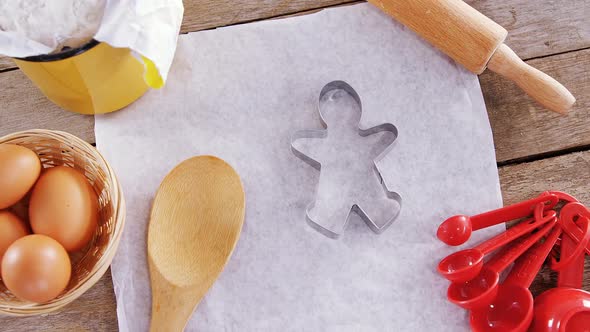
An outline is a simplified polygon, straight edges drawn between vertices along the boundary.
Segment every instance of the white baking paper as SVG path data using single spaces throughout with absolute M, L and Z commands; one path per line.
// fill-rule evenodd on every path
M 56 33 L 53 40 L 43 43 L 27 38 L 27 36 L 20 33 L 5 31 L 0 27 L 0 54 L 12 57 L 24 57 L 50 53 L 60 49 L 63 40 L 72 37 L 89 40 L 93 37 L 99 41 L 107 43 L 114 47 L 126 47 L 151 60 L 155 65 L 161 77 L 165 81 L 173 59 L 184 9 L 182 0 L 105 0 L 106 4 L 98 30 L 94 36 L 64 36 Z M 61 21 L 71 20 L 71 12 L 65 11 L 56 15 L 64 15 Z M 65 8 L 72 9 L 73 5 L 60 4 Z M 29 15 L 29 20 L 34 20 L 35 11 Z M 60 21 L 59 17 L 52 17 L 56 21 Z M 34 6 L 39 5 L 34 3 L 27 6 Z M 46 4 L 46 6 L 56 6 L 53 4 Z M 19 4 L 25 9 L 25 4 Z M 6 10 L 4 14 L 11 14 Z M 7 7 L 12 4 L 5 3 Z
M 468 331 L 467 312 L 445 301 L 448 282 L 436 273 L 437 261 L 459 248 L 448 247 L 436 239 L 436 226 L 446 218 L 456 213 L 476 214 L 502 205 L 491 131 L 477 77 L 472 75 L 399 24 L 366 3 L 292 18 L 241 25 L 180 36 L 178 48 L 167 85 L 161 90 L 154 90 L 123 111 L 96 117 L 96 144 L 114 168 L 122 184 L 127 204 L 127 223 L 112 269 L 121 331 L 148 331 L 151 301 L 146 253 L 146 238 L 151 202 L 161 181 L 174 166 L 190 156 L 208 154 L 219 156 L 235 167 L 243 181 L 247 197 L 246 218 L 240 240 L 228 265 L 193 315 L 186 331 Z M 376 235 L 358 218 L 353 218 L 339 240 L 330 239 L 310 227 L 305 219 L 305 208 L 314 198 L 320 173 L 296 157 L 290 150 L 290 134 L 302 129 L 321 128 L 317 108 L 321 87 L 333 80 L 347 81 L 358 93 L 363 102 L 362 128 L 392 122 L 399 131 L 394 148 L 377 164 L 386 186 L 396 191 L 403 201 L 399 217 L 384 233 Z M 468 246 L 498 231 L 500 227 L 475 232 Z

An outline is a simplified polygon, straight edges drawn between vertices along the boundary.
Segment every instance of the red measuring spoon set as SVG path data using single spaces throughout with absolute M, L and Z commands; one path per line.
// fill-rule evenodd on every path
M 590 210 L 568 194 L 550 190 L 530 200 L 473 216 L 458 215 L 445 220 L 438 228 L 437 235 L 440 240 L 449 245 L 458 246 L 468 241 L 472 232 L 494 225 L 521 219 L 525 220 L 505 231 L 471 248 L 456 252 L 442 259 L 437 268 L 438 272 L 452 283 L 448 286 L 447 297 L 450 302 L 470 311 L 470 324 L 473 331 L 590 332 L 590 293 L 581 289 L 583 279 L 585 255 L 590 253 Z M 559 274 L 557 287 L 545 292 L 534 299 L 529 288 L 545 261 Z M 501 282 L 501 273 L 509 268 L 514 263 L 506 278 Z

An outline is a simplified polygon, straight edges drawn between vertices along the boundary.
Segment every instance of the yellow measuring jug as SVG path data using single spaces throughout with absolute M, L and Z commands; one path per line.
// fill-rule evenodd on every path
M 94 40 L 79 48 L 71 49 L 60 53 L 13 59 L 19 68 L 28 76 L 51 101 L 65 109 L 74 112 L 84 114 L 98 114 L 116 111 L 132 103 L 145 93 L 149 87 L 147 81 L 153 86 L 158 87 L 162 82 L 154 82 L 153 75 L 155 68 L 151 62 L 145 58 L 139 59 L 133 55 L 131 50 L 127 48 L 117 48 Z

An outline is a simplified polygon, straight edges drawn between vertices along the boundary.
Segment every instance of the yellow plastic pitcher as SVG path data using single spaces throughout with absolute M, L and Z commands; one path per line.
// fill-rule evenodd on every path
M 19 68 L 28 76 L 51 101 L 65 109 L 74 112 L 84 114 L 98 114 L 116 111 L 132 103 L 145 93 L 149 87 L 144 78 L 146 68 L 142 62 L 132 55 L 131 51 L 127 48 L 115 48 L 105 43 L 101 43 L 93 40 L 82 47 L 55 54 L 42 55 L 18 59 L 14 59 Z M 152 65 L 148 60 L 147 70 L 153 70 Z

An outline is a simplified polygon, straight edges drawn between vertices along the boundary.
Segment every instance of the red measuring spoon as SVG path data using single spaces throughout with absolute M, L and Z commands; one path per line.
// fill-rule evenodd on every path
M 590 327 L 590 293 L 579 289 L 563 287 L 557 287 L 549 290 L 536 297 L 534 303 L 534 316 L 530 331 L 535 332 L 578 332 L 589 331 Z
M 457 215 L 449 218 L 440 225 L 437 231 L 437 237 L 443 242 L 452 246 L 457 246 L 466 242 L 470 237 L 472 232 L 484 228 L 501 223 L 526 217 L 532 214 L 535 208 L 539 204 L 544 204 L 544 210 L 552 209 L 559 201 L 558 196 L 550 193 L 544 193 L 536 198 L 498 209 L 470 217 L 465 215 Z
M 531 327 L 531 331 L 536 332 L 581 332 L 590 330 L 590 293 L 579 289 L 581 287 L 584 271 L 584 254 L 581 254 L 559 272 L 558 281 L 558 287 L 547 291 L 542 294 L 535 299 L 534 310 L 534 318 Z M 563 207 L 560 216 L 562 223 L 572 221 L 575 215 L 583 219 L 582 223 L 589 225 L 588 218 L 584 216 L 586 214 L 585 207 L 572 203 Z M 576 244 L 564 233 L 562 242 L 561 255 L 568 255 L 570 250 L 575 251 Z
M 590 293 L 579 289 L 582 285 L 584 270 L 584 254 L 575 255 L 577 245 L 584 244 L 577 241 L 585 235 L 575 238 L 565 231 L 562 236 L 561 253 L 562 260 L 572 256 L 571 263 L 561 269 L 558 278 L 558 287 L 547 291 L 535 298 L 533 322 L 531 326 L 531 332 L 575 332 L 590 331 Z M 575 217 L 586 217 L 578 221 L 579 225 L 585 223 L 584 228 L 588 231 L 586 227 L 588 220 L 587 210 L 583 205 L 571 203 L 564 206 L 560 214 L 560 223 L 566 227 L 575 224 Z M 588 252 L 588 244 L 585 251 Z M 577 202 L 574 197 L 573 202 Z
M 473 331 L 506 331 L 523 332 L 528 330 L 533 318 L 533 311 L 534 303 L 532 294 L 528 288 L 534 279 L 550 252 L 561 232 L 560 227 L 555 227 L 552 231 L 542 243 L 537 243 L 533 246 L 522 256 L 517 260 L 513 268 L 503 284 L 499 286 L 496 298 L 488 305 L 472 311 L 470 317 L 470 323 Z
M 584 237 L 585 233 L 583 230 L 578 227 L 565 227 L 564 232 L 568 234 L 570 238 L 572 238 L 576 243 L 580 243 Z M 541 194 L 546 196 L 550 195 L 554 195 L 558 197 L 562 201 L 566 202 L 567 204 L 579 202 L 575 197 L 563 192 L 559 191 L 548 191 Z M 577 210 L 580 214 L 584 214 L 584 209 L 588 210 L 582 205 L 578 204 Z M 587 254 L 590 255 L 590 242 L 585 249 Z M 560 218 L 559 222 L 563 222 L 563 219 Z
M 560 200 L 567 202 L 576 202 L 580 201 L 573 196 L 561 191 L 547 191 L 540 194 L 544 196 L 553 195 L 557 196 Z
M 573 226 L 566 227 L 564 231 L 572 241 L 569 241 L 575 243 L 580 243 L 585 242 L 584 238 L 586 237 L 586 233 L 584 229 L 585 228 L 576 227 L 574 222 Z M 589 242 L 584 246 L 586 247 L 581 248 L 575 247 L 579 250 L 583 250 L 585 249 L 586 254 L 590 255 L 590 242 Z M 555 269 L 559 269 L 560 268 L 554 266 L 551 268 Z
M 585 255 L 582 246 L 587 248 L 590 241 L 590 212 L 584 205 L 574 202 L 565 205 L 561 210 L 559 219 L 562 226 L 567 234 L 562 235 L 560 258 L 560 262 L 558 264 L 553 257 L 552 262 L 552 268 L 560 271 L 558 278 L 558 287 L 565 287 L 581 288 L 583 279 Z M 580 225 L 584 228 L 585 233 L 580 242 L 570 236 L 567 230 L 571 228 L 579 229 L 576 224 L 576 219 Z
M 482 269 L 480 273 L 473 279 L 466 282 L 452 282 L 448 289 L 447 297 L 451 302 L 470 310 L 486 306 L 494 300 L 498 292 L 498 285 L 501 272 L 528 249 L 541 239 L 545 234 L 555 226 L 555 220 L 546 225 L 540 230 L 530 235 L 524 239 L 520 239 L 506 250 L 493 257 Z M 555 240 L 550 246 L 547 253 L 548 255 Z
M 567 235 L 561 240 L 562 248 L 567 249 L 560 254 L 560 260 L 558 263 L 555 258 L 556 257 L 552 257 L 550 268 L 556 271 L 560 271 L 572 265 L 576 261 L 583 261 L 584 255 L 584 250 L 586 246 L 590 243 L 590 220 L 586 217 L 581 217 L 580 221 L 583 225 L 584 229 L 583 231 L 585 235 L 580 242 L 576 244 L 576 242 Z M 571 224 L 563 224 L 564 232 L 567 227 L 572 227 Z
M 549 211 L 546 216 L 541 217 L 540 219 L 534 218 L 529 219 L 483 242 L 475 247 L 456 252 L 446 257 L 440 261 L 437 268 L 438 272 L 450 281 L 457 282 L 468 281 L 478 275 L 483 265 L 483 260 L 484 256 L 525 234 L 529 233 L 547 222 L 551 220 L 555 221 L 556 217 L 555 211 Z M 542 205 L 539 205 L 538 211 L 542 213 Z

